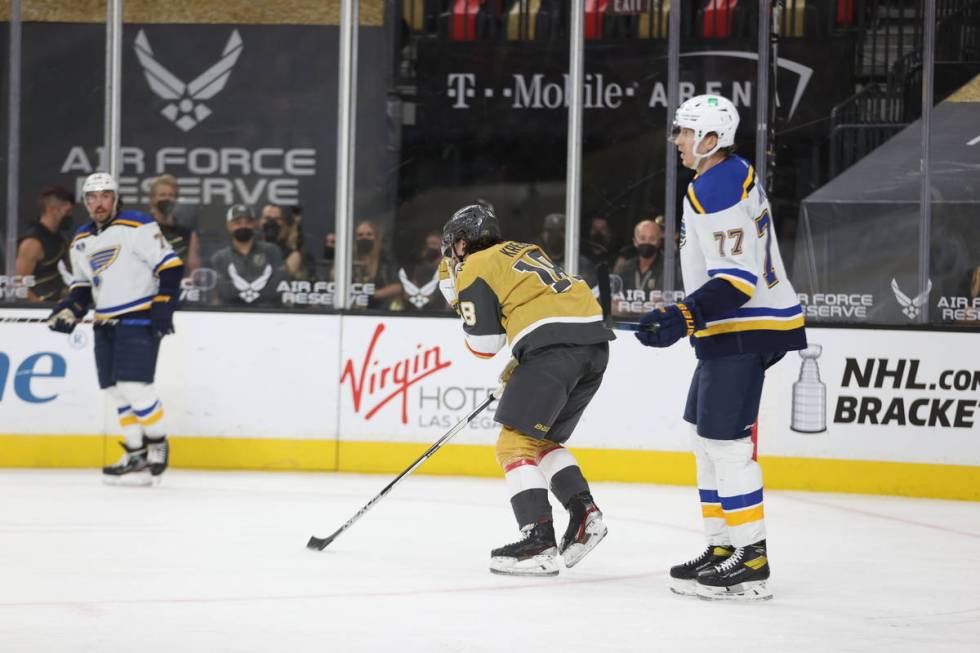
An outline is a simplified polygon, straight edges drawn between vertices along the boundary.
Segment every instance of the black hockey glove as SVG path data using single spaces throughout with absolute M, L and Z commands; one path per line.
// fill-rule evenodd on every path
M 68 334 L 72 333 L 78 321 L 82 319 L 87 311 L 87 309 L 81 307 L 70 297 L 59 302 L 52 311 L 47 320 L 48 328 L 53 331 Z
M 667 347 L 673 344 L 683 337 L 692 335 L 696 330 L 704 328 L 705 323 L 700 314 L 699 308 L 694 300 L 687 297 L 684 302 L 654 310 L 640 318 L 640 327 L 657 325 L 653 330 L 647 330 L 641 329 L 634 334 L 643 345 L 653 347 Z
M 159 295 L 154 298 L 150 311 L 151 328 L 154 336 L 162 338 L 164 336 L 174 333 L 173 314 L 177 307 L 177 302 L 174 298 L 167 295 Z

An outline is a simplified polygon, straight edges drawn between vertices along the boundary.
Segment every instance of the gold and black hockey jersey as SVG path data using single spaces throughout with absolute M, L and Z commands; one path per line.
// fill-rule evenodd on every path
M 600 307 L 587 283 L 567 274 L 553 263 L 537 245 L 507 241 L 468 256 L 457 276 L 458 310 L 463 320 L 468 348 L 479 357 L 491 357 L 508 341 L 516 358 L 528 350 L 557 344 L 582 345 L 614 340 L 613 332 L 604 326 Z

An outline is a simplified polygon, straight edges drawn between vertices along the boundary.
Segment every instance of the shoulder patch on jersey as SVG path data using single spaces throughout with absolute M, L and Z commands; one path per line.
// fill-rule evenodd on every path
M 139 227 L 147 224 L 156 223 L 152 216 L 138 211 L 123 211 L 118 214 L 112 224 L 133 227 Z
M 755 182 L 754 168 L 741 157 L 731 156 L 692 181 L 688 188 L 687 196 L 697 213 L 714 213 L 730 208 L 747 197 Z
M 95 224 L 93 220 L 87 224 L 82 226 L 77 229 L 73 238 L 72 243 L 78 240 L 92 235 L 95 228 Z

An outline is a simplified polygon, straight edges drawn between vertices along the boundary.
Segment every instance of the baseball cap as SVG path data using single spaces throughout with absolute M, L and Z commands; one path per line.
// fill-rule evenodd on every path
M 248 205 L 240 204 L 235 204 L 229 208 L 226 214 L 226 221 L 230 222 L 239 218 L 246 217 L 244 218 L 254 219 L 254 213 Z
M 544 231 L 564 231 L 566 222 L 566 216 L 561 213 L 551 213 L 546 216 L 544 220 L 544 225 L 543 227 Z

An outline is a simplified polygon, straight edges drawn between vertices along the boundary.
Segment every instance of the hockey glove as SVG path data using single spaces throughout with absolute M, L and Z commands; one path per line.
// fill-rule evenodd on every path
M 167 295 L 157 295 L 154 299 L 150 309 L 150 319 L 153 335 L 159 338 L 174 333 L 173 316 L 177 302 L 174 298 Z
M 77 323 L 85 314 L 87 310 L 82 308 L 68 297 L 57 304 L 52 311 L 47 320 L 48 328 L 53 331 L 68 334 L 72 333 Z
M 705 324 L 695 301 L 689 298 L 684 302 L 654 310 L 640 318 L 639 324 L 643 327 L 656 325 L 654 329 L 648 330 L 641 329 L 634 334 L 643 345 L 654 347 L 667 347 L 673 344 L 683 337 L 692 335 L 696 330 L 704 328 Z
M 458 313 L 458 297 L 456 289 L 456 266 L 454 262 L 447 258 L 443 258 L 440 263 L 438 270 L 439 280 L 439 288 L 449 306 Z
M 518 360 L 512 356 L 498 377 L 498 386 L 493 392 L 494 397 L 498 400 L 502 397 L 504 391 L 507 384 L 510 380 L 518 364 Z

